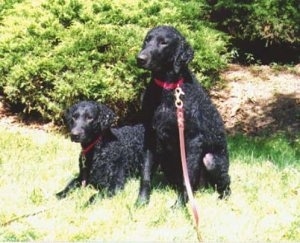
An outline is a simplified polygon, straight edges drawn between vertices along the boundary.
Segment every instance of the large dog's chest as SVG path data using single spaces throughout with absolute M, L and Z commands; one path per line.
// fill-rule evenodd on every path
M 158 106 L 154 113 L 153 119 L 152 122 L 152 126 L 155 132 L 157 137 L 160 139 L 167 139 L 174 138 L 178 133 L 177 121 L 176 116 L 176 110 L 174 105 L 163 103 Z
M 168 92 L 163 95 L 159 103 L 155 108 L 153 113 L 152 122 L 152 127 L 155 133 L 156 138 L 159 142 L 168 143 L 166 144 L 174 143 L 172 144 L 178 143 L 179 137 L 178 132 L 177 109 L 175 105 L 175 99 L 174 92 Z M 197 105 L 195 103 L 196 99 L 190 99 L 190 91 L 185 89 L 184 91 L 186 95 L 182 97 L 183 105 L 184 122 L 185 138 L 187 139 L 192 137 L 199 133 L 199 120 L 202 118 L 200 117 Z

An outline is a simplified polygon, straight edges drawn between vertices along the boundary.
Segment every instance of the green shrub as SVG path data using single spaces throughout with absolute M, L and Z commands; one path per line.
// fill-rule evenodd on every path
M 2 2 L 0 2 L 0 14 L 5 10 L 12 8 L 14 7 L 12 6 L 16 3 L 22 2 L 24 0 L 6 0 Z M 0 20 L 2 20 L 1 15 L 0 16 Z
M 209 19 L 216 22 L 221 29 L 229 33 L 236 38 L 244 40 L 264 40 L 267 45 L 271 45 L 274 43 L 300 43 L 300 27 L 299 25 L 300 21 L 299 0 L 293 0 L 286 1 L 282 0 L 249 0 L 245 1 L 237 0 L 206 0 L 205 10 L 206 14 L 205 16 Z
M 218 32 L 209 28 L 199 20 L 200 8 L 198 1 L 174 1 L 160 0 L 146 1 L 142 0 L 134 1 L 125 0 L 119 1 L 104 0 L 100 1 L 64 0 L 12 1 L 1 13 L 2 25 L 0 25 L 0 88 L 7 103 L 24 106 L 23 112 L 27 114 L 37 113 L 47 120 L 59 121 L 63 110 L 75 101 L 82 99 L 91 99 L 100 101 L 107 104 L 123 117 L 139 108 L 139 97 L 150 74 L 136 67 L 135 57 L 139 50 L 145 34 L 149 28 L 161 24 L 168 24 L 173 25 L 183 32 L 195 50 L 195 57 L 190 66 L 197 74 L 200 80 L 207 85 L 211 84 L 211 79 L 227 62 L 226 47 L 226 37 Z

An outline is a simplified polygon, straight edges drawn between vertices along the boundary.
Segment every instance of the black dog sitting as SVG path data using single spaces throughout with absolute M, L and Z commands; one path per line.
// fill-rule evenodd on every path
M 142 125 L 130 126 L 126 126 L 119 128 L 111 128 L 111 125 L 115 119 L 115 114 L 107 106 L 91 101 L 83 101 L 74 105 L 67 110 L 65 114 L 66 121 L 71 135 L 71 140 L 81 144 L 82 150 L 79 160 L 79 176 L 71 181 L 64 190 L 56 194 L 58 198 L 63 198 L 74 188 L 90 184 L 101 191 L 105 190 L 108 196 L 113 196 L 116 192 L 124 187 L 126 181 L 129 177 L 138 175 L 139 173 L 143 158 L 143 150 L 144 129 Z M 91 203 L 97 194 L 90 199 Z
M 182 97 L 185 121 L 185 142 L 188 172 L 192 188 L 195 192 L 199 186 L 212 185 L 218 192 L 221 198 L 230 195 L 230 178 L 228 174 L 229 164 L 226 137 L 222 118 L 208 96 L 195 78 L 188 69 L 187 64 L 193 59 L 193 51 L 185 39 L 175 28 L 167 26 L 159 26 L 149 31 L 145 38 L 142 49 L 137 57 L 137 62 L 140 67 L 151 71 L 152 77 L 144 95 L 142 107 L 143 121 L 145 128 L 145 144 L 144 161 L 140 189 L 137 204 L 149 203 L 151 184 L 151 173 L 159 163 L 169 182 L 179 190 L 178 204 L 186 203 L 188 199 L 183 179 L 180 155 L 179 137 L 176 114 L 174 91 L 176 87 L 181 87 L 184 93 Z

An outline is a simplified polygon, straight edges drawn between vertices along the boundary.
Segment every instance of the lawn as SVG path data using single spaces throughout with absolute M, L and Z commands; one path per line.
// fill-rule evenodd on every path
M 0 142 L 1 149 L 0 158 L 0 192 L 1 198 L 0 219 L 0 241 L 83 241 L 90 240 L 118 242 L 196 242 L 197 238 L 193 226 L 193 220 L 188 208 L 171 208 L 176 199 L 176 193 L 163 183 L 155 184 L 149 205 L 136 209 L 134 203 L 137 197 L 139 182 L 136 178 L 131 180 L 126 184 L 125 190 L 113 197 L 99 200 L 93 205 L 85 207 L 85 203 L 95 191 L 91 188 L 75 190 L 66 200 L 58 201 L 54 196 L 78 171 L 77 157 L 81 147 L 77 144 L 71 143 L 69 139 L 60 134 L 19 126 L 12 128 L 3 125 L 0 129 Z M 239 135 L 229 138 L 229 143 L 231 162 L 230 173 L 232 180 L 232 196 L 227 200 L 217 200 L 218 195 L 210 190 L 197 192 L 195 196 L 200 210 L 200 228 L 203 240 L 207 242 L 259 242 L 300 241 L 300 180 L 299 149 L 292 145 L 284 134 L 276 134 L 271 136 L 252 138 Z

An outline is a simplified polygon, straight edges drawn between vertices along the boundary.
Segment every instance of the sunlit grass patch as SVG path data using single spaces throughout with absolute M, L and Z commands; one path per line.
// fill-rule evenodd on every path
M 0 193 L 1 197 L 0 220 L 0 241 L 84 241 L 88 240 L 103 241 L 126 241 L 130 242 L 155 241 L 196 242 L 197 238 L 189 205 L 185 208 L 172 208 L 177 198 L 176 192 L 158 180 L 153 189 L 149 205 L 137 208 L 133 205 L 138 195 L 139 179 L 130 179 L 124 189 L 112 198 L 105 197 L 97 200 L 94 204 L 86 207 L 86 202 L 96 191 L 92 188 L 78 189 L 72 192 L 66 199 L 59 201 L 54 197 L 78 171 L 78 155 L 81 147 L 60 135 L 20 128 L 12 130 L 0 128 L 1 135 L 0 140 L 1 151 L 0 156 Z M 229 138 L 231 165 L 230 169 L 232 194 L 228 200 L 219 200 L 217 194 L 211 190 L 202 190 L 195 193 L 200 212 L 200 231 L 204 240 L 208 242 L 296 241 L 300 239 L 299 227 L 300 223 L 300 179 L 299 158 L 294 145 L 290 145 L 288 139 L 281 135 L 275 135 L 270 137 L 250 138 L 243 136 Z M 4 225 L 12 219 L 17 220 Z

